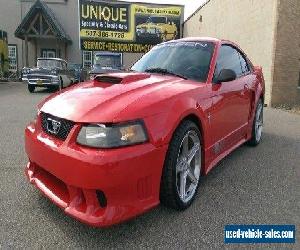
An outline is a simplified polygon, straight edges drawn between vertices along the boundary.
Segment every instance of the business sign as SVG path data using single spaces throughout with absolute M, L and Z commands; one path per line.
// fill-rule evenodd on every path
M 181 29 L 183 20 L 183 6 L 177 6 L 150 4 L 119 2 L 89 0 L 79 0 L 80 41 L 82 50 L 110 51 L 117 52 L 146 53 L 154 45 L 164 41 L 180 38 L 182 33 Z

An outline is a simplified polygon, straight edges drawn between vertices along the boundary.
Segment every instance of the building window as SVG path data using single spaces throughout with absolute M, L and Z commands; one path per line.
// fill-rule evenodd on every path
M 83 59 L 83 67 L 89 69 L 92 67 L 92 51 L 83 51 L 83 55 L 82 53 Z
M 17 45 L 8 45 L 8 53 L 9 67 L 9 71 L 14 72 L 16 72 L 18 68 L 17 61 Z
M 41 49 L 41 57 L 44 58 L 55 58 L 56 56 L 56 50 L 54 49 Z

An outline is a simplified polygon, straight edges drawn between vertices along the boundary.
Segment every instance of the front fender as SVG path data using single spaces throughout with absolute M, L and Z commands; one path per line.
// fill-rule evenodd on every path
M 185 100 L 179 99 L 171 106 L 169 110 L 145 118 L 145 122 L 151 142 L 157 146 L 162 146 L 170 143 L 172 137 L 176 129 L 183 120 L 187 117 L 192 115 L 192 116 L 196 117 L 200 126 L 200 130 L 204 141 L 205 139 L 205 133 L 206 127 L 205 116 L 205 112 L 203 108 L 192 98 L 186 98 Z

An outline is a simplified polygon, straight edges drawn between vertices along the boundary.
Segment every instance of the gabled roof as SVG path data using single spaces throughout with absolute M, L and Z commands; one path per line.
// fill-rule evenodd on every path
M 37 0 L 34 4 L 30 9 L 18 27 L 15 32 L 15 36 L 21 39 L 24 39 L 26 34 L 26 30 L 27 30 L 31 22 L 36 15 L 40 12 L 47 21 L 48 21 L 55 33 L 57 38 L 64 41 L 72 44 L 72 40 L 64 30 L 62 26 L 51 9 L 49 8 L 47 4 L 39 0 Z

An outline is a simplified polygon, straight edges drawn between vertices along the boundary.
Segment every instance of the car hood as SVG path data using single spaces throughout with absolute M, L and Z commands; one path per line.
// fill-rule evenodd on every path
M 30 74 L 50 74 L 52 70 L 53 70 L 55 69 L 45 68 L 33 68 L 27 73 Z
M 49 113 L 55 116 L 77 122 L 115 122 L 125 120 L 130 120 L 144 117 L 162 112 L 168 107 L 165 105 L 160 105 L 162 101 L 172 97 L 193 88 L 199 87 L 199 83 L 182 79 L 177 77 L 156 74 L 142 73 L 112 73 L 98 76 L 95 80 L 73 86 L 55 94 L 47 98 L 39 107 L 42 112 Z

